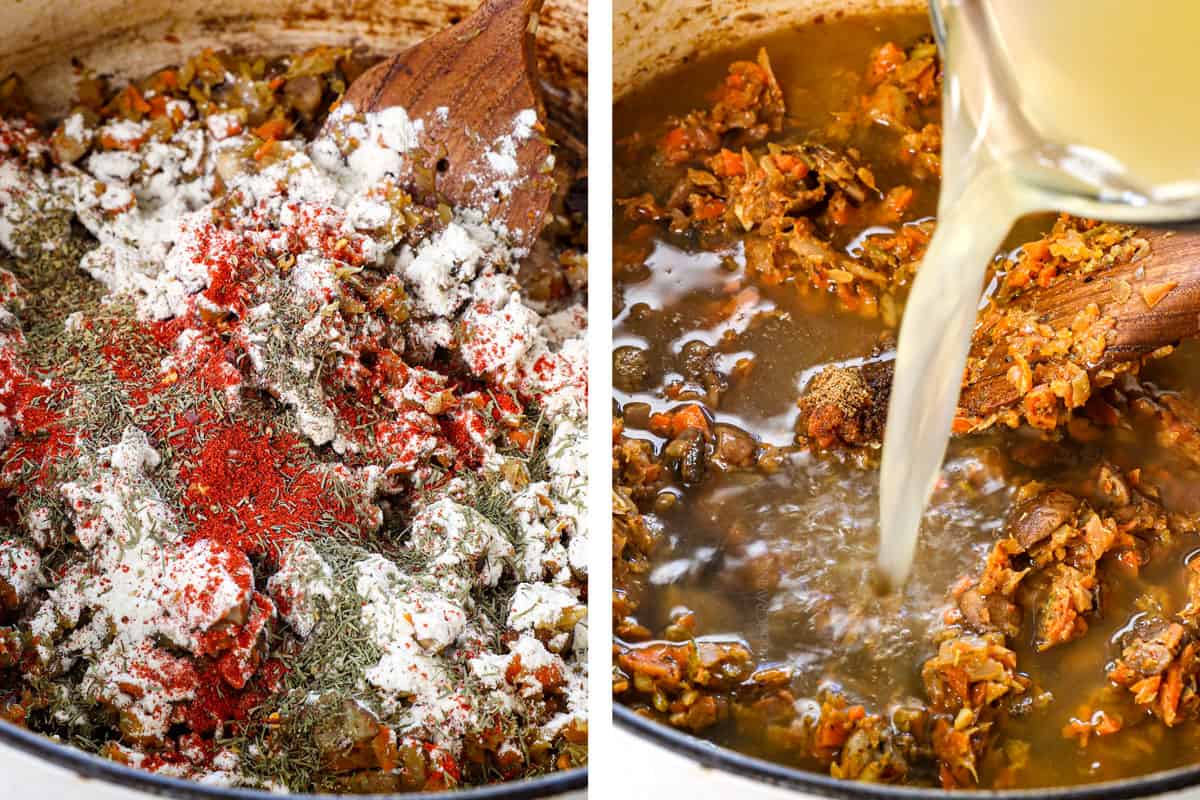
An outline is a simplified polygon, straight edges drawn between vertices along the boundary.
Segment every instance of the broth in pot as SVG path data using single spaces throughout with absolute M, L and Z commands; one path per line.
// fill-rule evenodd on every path
M 1197 475 L 1195 346 L 1186 345 L 1100 377 L 1087 373 L 1086 348 L 1104 337 L 1087 316 L 1055 330 L 1037 315 L 1041 291 L 1145 257 L 1150 245 L 1135 228 L 1052 214 L 1020 219 L 992 262 L 973 341 L 1008 347 L 1023 392 L 1055 401 L 1001 406 L 954 440 L 934 486 L 910 579 L 899 593 L 871 592 L 878 525 L 878 468 L 899 320 L 933 230 L 941 175 L 941 65 L 924 14 L 886 10 L 794 27 L 724 52 L 697 36 L 698 58 L 634 91 L 619 91 L 639 70 L 619 70 L 614 161 L 614 696 L 639 713 L 733 749 L 843 778 L 951 788 L 1017 789 L 1114 780 L 1195 763 L 1197 711 L 1195 532 L 1200 508 L 1187 489 Z

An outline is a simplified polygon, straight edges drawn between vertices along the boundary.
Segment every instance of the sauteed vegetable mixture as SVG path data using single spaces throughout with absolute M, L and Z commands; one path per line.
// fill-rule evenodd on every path
M 738 53 L 697 63 L 617 104 L 616 143 L 614 507 L 614 695 L 640 713 L 738 750 L 843 778 L 956 788 L 1045 786 L 1114 779 L 1195 762 L 1200 704 L 1200 562 L 1188 556 L 1197 546 L 1200 411 L 1195 347 L 1165 348 L 1148 361 L 1097 369 L 1113 321 L 1093 305 L 1060 325 L 1037 313 L 1037 295 L 1071 275 L 1094 274 L 1145 256 L 1150 245 L 1132 229 L 1073 218 L 1022 220 L 995 268 L 978 326 L 951 451 L 925 519 L 915 576 L 901 593 L 872 592 L 879 447 L 889 391 L 894 338 L 906 292 L 934 227 L 939 175 L 941 64 L 922 17 L 888 15 L 832 20 L 781 35 Z M 1148 310 L 1173 287 L 1142 288 Z
M 363 116 L 337 98 L 370 61 L 350 49 L 320 48 L 291 57 L 268 59 L 209 52 L 130 84 L 80 71 L 77 106 L 62 120 L 34 117 L 16 76 L 0 84 L 0 688 L 0 717 L 132 766 L 217 783 L 297 790 L 403 792 L 509 779 L 580 765 L 586 759 L 586 532 L 583 519 L 586 395 L 583 153 L 560 147 L 549 166 L 559 188 L 544 235 L 532 254 L 516 250 L 483 208 L 451 208 L 436 196 L 438 145 L 400 108 Z M 520 137 L 553 135 L 529 108 L 494 145 L 496 169 Z M 480 167 L 489 195 L 508 185 Z

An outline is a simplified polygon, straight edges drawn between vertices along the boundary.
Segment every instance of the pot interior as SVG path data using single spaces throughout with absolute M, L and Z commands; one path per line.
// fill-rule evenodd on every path
M 39 113 L 59 114 L 69 108 L 76 83 L 72 58 L 100 74 L 139 76 L 182 61 L 204 48 L 250 51 L 271 55 L 301 51 L 317 44 L 355 44 L 377 53 L 391 53 L 451 25 L 470 12 L 476 4 L 470 0 L 234 0 L 215 4 L 201 0 L 43 0 L 37 3 L 3 0 L 0 4 L 0 17 L 5 20 L 5 35 L 0 42 L 0 76 L 14 71 L 25 79 L 29 96 Z M 537 38 L 539 66 L 551 114 L 579 136 L 586 130 L 587 0 L 549 0 L 542 11 Z
M 620 100 L 628 93 L 696 58 L 729 48 L 733 44 L 758 38 L 821 19 L 889 10 L 921 11 L 927 6 L 923 0 L 713 0 L 709 2 L 702 0 L 614 0 L 613 55 L 614 100 Z

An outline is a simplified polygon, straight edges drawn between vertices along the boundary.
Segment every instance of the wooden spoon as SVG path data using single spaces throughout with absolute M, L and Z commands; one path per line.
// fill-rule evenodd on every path
M 437 194 L 452 206 L 480 209 L 492 220 L 506 224 L 513 244 L 528 249 L 538 237 L 555 184 L 549 173 L 551 143 L 541 134 L 544 112 L 536 77 L 533 37 L 542 0 L 486 0 L 461 22 L 376 65 L 353 82 L 343 100 L 361 112 L 374 112 L 397 106 L 404 108 L 412 121 L 423 121 L 422 146 L 432 161 L 421 166 L 434 170 Z M 516 115 L 531 108 L 537 113 L 537 132 L 523 139 L 514 138 L 516 170 L 510 174 L 495 168 L 487 157 L 498 141 L 513 134 Z
M 1096 304 L 1103 315 L 1115 319 L 1113 334 L 1099 363 L 1091 366 L 1094 370 L 1145 357 L 1161 347 L 1200 336 L 1200 225 L 1168 230 L 1148 227 L 1137 232 L 1151 243 L 1148 256 L 1088 275 L 1071 274 L 1046 289 L 1033 290 L 1014 300 L 1011 307 L 1035 311 L 1039 319 L 1057 329 L 1067 326 L 1088 304 Z M 987 361 L 980 377 L 964 387 L 959 407 L 972 415 L 984 417 L 1019 400 L 1021 395 L 1006 374 L 1012 362 L 1008 359 L 1004 340 L 993 343 L 986 354 Z

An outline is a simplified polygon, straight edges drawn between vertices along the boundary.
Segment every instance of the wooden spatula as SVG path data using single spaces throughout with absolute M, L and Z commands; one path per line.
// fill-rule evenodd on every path
M 542 0 L 486 0 L 461 22 L 384 61 L 362 74 L 349 88 L 344 99 L 362 113 L 403 106 L 410 119 L 423 121 L 422 145 L 432 163 L 423 166 L 434 169 L 436 192 L 453 206 L 475 208 L 507 226 L 513 244 L 529 248 L 537 238 L 555 185 L 549 173 L 550 144 L 539 125 L 533 135 L 523 138 L 514 137 L 516 172 L 498 171 L 488 156 L 505 137 L 513 137 L 514 121 L 521 112 L 534 109 L 540 122 L 545 116 L 537 84 L 533 37 Z
M 1046 289 L 1033 290 L 1012 302 L 1012 306 L 1035 311 L 1039 319 L 1057 328 L 1065 326 L 1090 304 L 1095 302 L 1103 315 L 1115 318 L 1114 334 L 1095 370 L 1122 362 L 1142 358 L 1161 347 L 1200 335 L 1200 224 L 1171 230 L 1148 228 L 1138 232 L 1151 243 L 1148 256 L 1089 275 L 1070 275 Z M 979 378 L 964 386 L 959 406 L 968 413 L 983 417 L 1020 399 L 1020 393 L 1006 375 L 1011 363 L 1007 358 L 1004 341 L 994 343 L 986 355 L 987 361 Z

